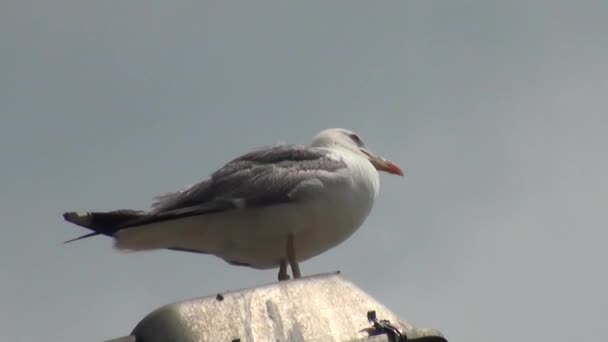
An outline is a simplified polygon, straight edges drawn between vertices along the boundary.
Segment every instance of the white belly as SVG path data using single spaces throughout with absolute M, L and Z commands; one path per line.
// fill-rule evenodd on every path
M 368 207 L 355 210 L 352 205 L 336 205 L 337 199 L 319 199 L 303 203 L 291 204 L 264 209 L 260 215 L 249 215 L 244 213 L 242 224 L 234 225 L 230 235 L 225 230 L 221 233 L 224 237 L 224 245 L 222 250 L 214 251 L 216 255 L 228 261 L 234 262 L 245 263 L 257 268 L 268 268 L 277 266 L 286 256 L 286 240 L 289 235 L 293 233 L 297 261 L 303 261 L 326 251 L 342 242 L 354 233 L 361 225 L 371 209 L 371 201 Z

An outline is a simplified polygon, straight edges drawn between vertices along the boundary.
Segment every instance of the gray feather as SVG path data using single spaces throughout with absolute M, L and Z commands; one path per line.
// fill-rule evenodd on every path
M 330 172 L 346 167 L 345 162 L 330 158 L 328 150 L 294 145 L 279 145 L 255 150 L 231 161 L 211 175 L 208 179 L 180 191 L 159 196 L 153 206 L 153 210 L 147 218 L 143 218 L 141 222 L 130 222 L 130 226 L 202 214 L 246 207 L 256 207 L 280 204 L 294 200 L 294 190 L 306 182 L 312 184 L 316 178 L 315 171 L 325 171 Z

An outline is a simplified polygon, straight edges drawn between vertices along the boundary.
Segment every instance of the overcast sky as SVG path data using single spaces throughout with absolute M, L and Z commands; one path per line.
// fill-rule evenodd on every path
M 0 9 L 0 341 L 97 341 L 128 334 L 138 321 L 155 308 L 170 302 L 274 281 L 277 270 L 261 271 L 231 266 L 214 257 L 167 251 L 123 255 L 113 250 L 110 238 L 100 237 L 64 246 L 61 242 L 85 232 L 63 221 L 60 214 L 67 210 L 147 208 L 153 196 L 200 180 L 230 159 L 257 146 L 283 141 L 306 144 L 322 128 L 343 127 L 357 131 L 374 151 L 400 163 L 406 169 L 406 178 L 382 176 L 380 197 L 363 227 L 343 244 L 301 265 L 305 275 L 337 270 L 415 326 L 439 328 L 451 341 L 556 341 L 595 340 L 604 336 L 608 297 L 606 206 L 608 199 L 608 109 L 608 2 L 560 1 L 500 2 L 476 1 L 294 2 L 40 1 L 3 0 Z

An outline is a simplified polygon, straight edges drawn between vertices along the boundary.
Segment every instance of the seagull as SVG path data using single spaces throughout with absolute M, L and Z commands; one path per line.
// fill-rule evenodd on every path
M 64 220 L 88 229 L 93 232 L 65 242 L 71 242 L 97 235 L 112 236 L 116 250 L 129 252 L 165 249 L 214 255 L 231 264 L 260 269 L 279 268 L 278 281 L 290 279 L 287 269 L 289 264 L 294 279 L 301 277 L 299 263 L 318 255 L 338 245 L 352 235 L 362 224 L 370 212 L 379 191 L 379 171 L 404 176 L 401 168 L 393 162 L 372 153 L 357 134 L 347 129 L 335 128 L 320 131 L 308 146 L 288 144 L 280 144 L 259 148 L 230 161 L 203 181 L 177 191 L 157 196 L 149 211 L 126 209 L 103 212 L 67 212 L 63 214 Z

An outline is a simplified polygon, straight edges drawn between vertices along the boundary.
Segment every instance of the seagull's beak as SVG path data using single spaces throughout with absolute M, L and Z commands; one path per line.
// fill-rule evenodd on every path
M 377 170 L 386 172 L 392 174 L 402 176 L 404 175 L 403 172 L 399 166 L 393 162 L 384 158 L 375 155 L 367 149 L 361 149 L 362 152 L 367 155 L 368 158 L 371 163 Z

